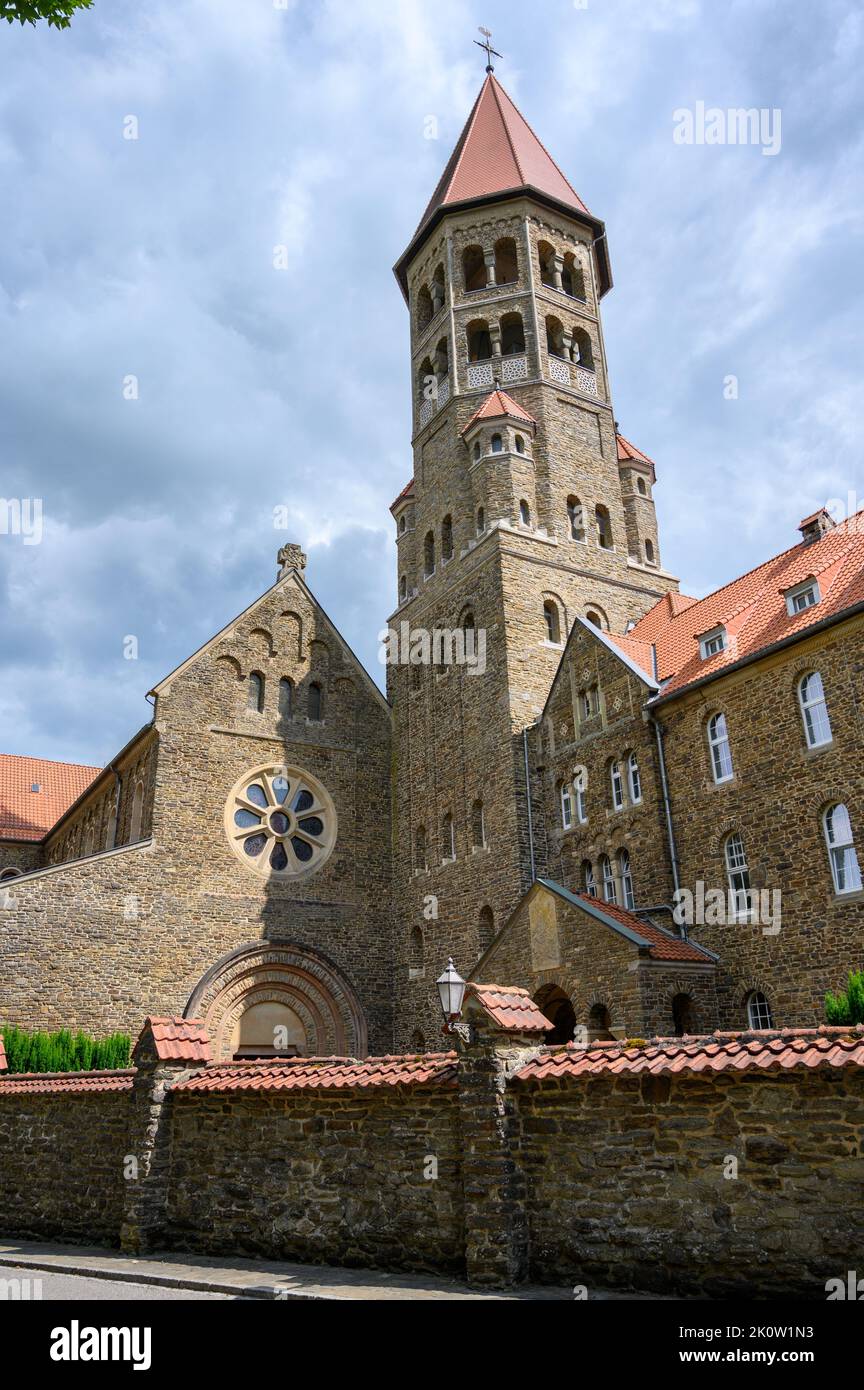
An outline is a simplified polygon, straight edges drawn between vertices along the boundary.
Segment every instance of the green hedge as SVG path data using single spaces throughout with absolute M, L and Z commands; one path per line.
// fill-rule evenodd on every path
M 53 1033 L 38 1031 L 30 1032 L 13 1025 L 6 1025 L 0 1022 L 0 1035 L 3 1039 L 9 1073 L 26 1073 L 88 1071 L 124 1068 L 130 1065 L 131 1039 L 127 1034 L 115 1033 L 101 1040 L 79 1031 L 73 1034 L 71 1030 L 63 1029 Z
M 864 1022 L 864 971 L 850 972 L 846 990 L 840 991 L 835 995 L 828 993 L 825 1000 L 825 1010 L 827 1023 L 834 1025 L 852 1025 Z

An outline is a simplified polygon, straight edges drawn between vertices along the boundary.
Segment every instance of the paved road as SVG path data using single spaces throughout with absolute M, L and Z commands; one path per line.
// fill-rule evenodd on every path
M 196 1301 L 238 1301 L 234 1294 L 210 1293 L 72 1275 L 51 1273 L 31 1269 L 0 1266 L 0 1302 L 3 1298 L 4 1280 L 29 1280 L 31 1285 L 31 1297 L 36 1298 L 35 1280 L 41 1280 L 41 1301 L 123 1301 L 127 1300 Z

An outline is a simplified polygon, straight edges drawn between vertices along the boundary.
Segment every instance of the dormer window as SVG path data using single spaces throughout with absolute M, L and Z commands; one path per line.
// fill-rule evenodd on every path
M 701 658 L 705 660 L 726 650 L 727 644 L 727 634 L 724 625 L 718 627 L 700 636 L 699 640 Z
M 789 616 L 794 616 L 817 604 L 821 597 L 818 584 L 815 579 L 811 578 L 801 584 L 797 585 L 785 592 L 786 603 Z

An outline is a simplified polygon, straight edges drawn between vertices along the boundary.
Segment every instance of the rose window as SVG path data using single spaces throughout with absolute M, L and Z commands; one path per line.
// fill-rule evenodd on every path
M 264 766 L 246 774 L 234 786 L 226 804 L 225 826 L 233 851 L 248 868 L 262 875 L 288 878 L 317 870 L 329 857 L 336 839 L 336 815 L 332 800 L 321 784 L 300 769 L 281 766 Z

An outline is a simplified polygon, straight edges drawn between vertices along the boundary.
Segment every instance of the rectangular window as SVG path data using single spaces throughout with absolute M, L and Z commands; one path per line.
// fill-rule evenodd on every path
M 719 653 L 726 649 L 727 641 L 726 631 L 723 626 L 705 634 L 700 639 L 700 652 L 703 660 Z
M 793 616 L 804 611 L 810 607 L 816 605 L 820 600 L 820 593 L 817 581 L 813 579 L 809 579 L 803 584 L 798 585 L 787 591 L 785 595 L 788 615 Z

